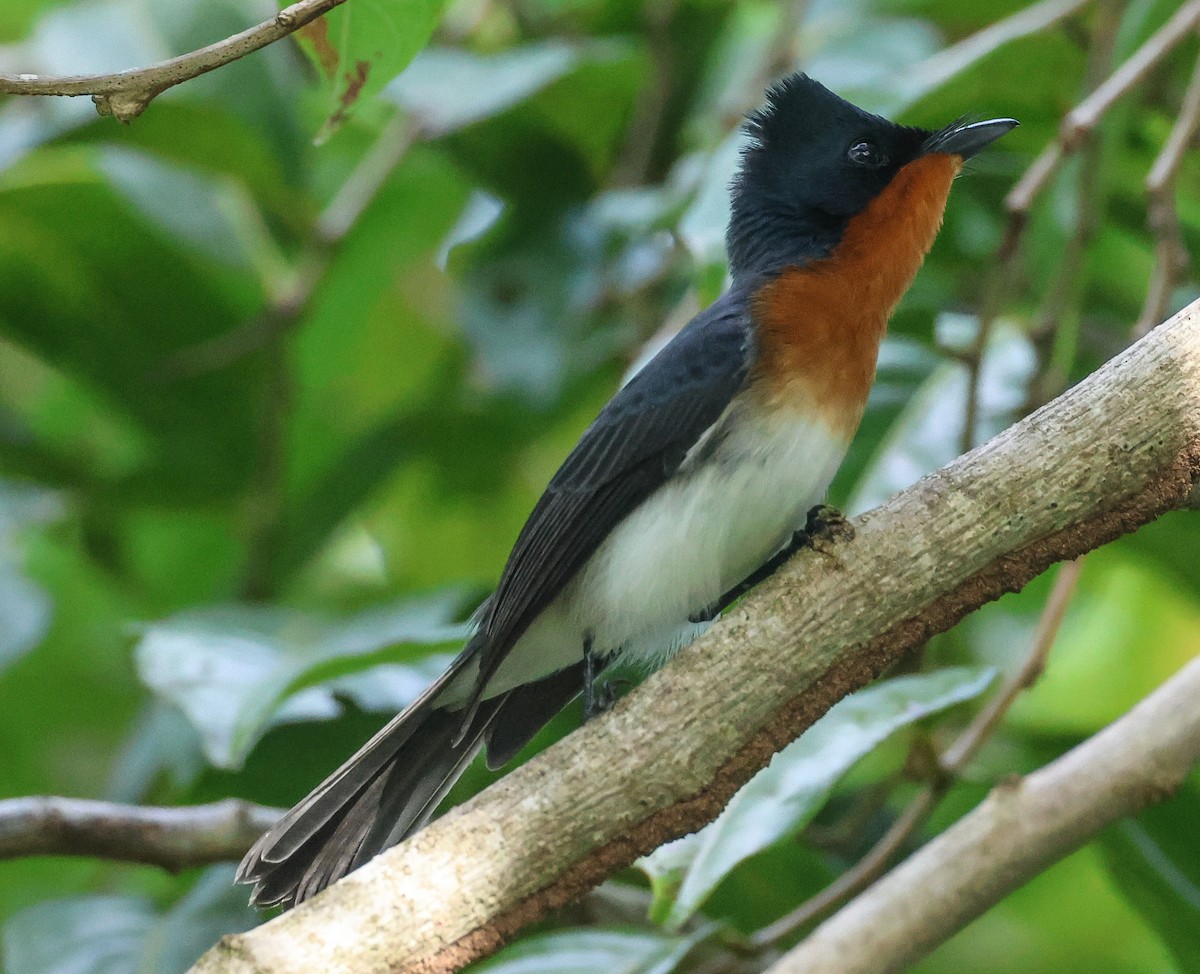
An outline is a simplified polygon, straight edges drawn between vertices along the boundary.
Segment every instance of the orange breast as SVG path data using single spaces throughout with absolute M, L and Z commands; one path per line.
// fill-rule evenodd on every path
M 951 184 L 962 163 L 958 157 L 930 154 L 905 165 L 868 207 L 849 222 L 842 241 L 829 257 L 806 267 L 790 268 L 757 295 L 753 309 L 761 344 L 756 387 L 768 397 L 767 408 L 815 410 L 834 432 L 849 438 L 858 426 L 875 373 L 879 345 L 891 313 L 915 276 L 939 229 Z

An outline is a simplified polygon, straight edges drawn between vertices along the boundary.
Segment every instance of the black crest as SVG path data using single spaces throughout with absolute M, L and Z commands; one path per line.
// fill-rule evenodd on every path
M 739 172 L 733 183 L 733 208 L 727 241 L 734 277 L 770 272 L 781 267 L 824 257 L 837 245 L 850 218 L 864 209 L 902 166 L 916 158 L 931 133 L 921 129 L 902 126 L 851 104 L 804 74 L 794 74 L 775 83 L 766 93 L 766 104 L 746 118 L 745 129 L 747 140 Z

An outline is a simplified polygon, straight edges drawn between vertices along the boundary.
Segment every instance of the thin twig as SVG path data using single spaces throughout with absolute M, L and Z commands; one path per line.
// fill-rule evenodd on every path
M 274 18 L 208 46 L 148 67 L 97 75 L 46 77 L 35 74 L 0 74 L 0 94 L 51 96 L 74 96 L 91 95 L 100 115 L 110 115 L 126 123 L 139 115 L 157 95 L 174 86 L 241 58 L 297 31 L 339 5 L 346 0 L 300 0 L 278 13 Z
M 1065 117 L 1059 134 L 1066 146 L 1072 146 L 1093 130 L 1112 105 L 1141 81 L 1181 42 L 1189 36 L 1200 22 L 1200 0 L 1191 0 L 1179 8 L 1175 15 L 1118 68 L 1107 80 Z
M 762 949 L 773 945 L 828 914 L 869 886 L 885 872 L 891 862 L 936 807 L 950 785 L 961 773 L 998 726 L 1002 718 L 1022 692 L 1033 684 L 1041 674 L 1076 586 L 1083 562 L 1082 558 L 1065 564 L 1059 572 L 1041 615 L 1030 649 L 1020 669 L 1008 679 L 1000 690 L 943 753 L 938 762 L 938 778 L 927 784 L 882 837 L 857 864 L 819 893 L 782 918 L 752 934 L 749 939 L 754 948 Z
M 1137 84 L 1194 30 L 1200 18 L 1200 0 L 1192 0 L 1179 9 L 1176 14 L 1103 82 L 1064 117 L 1057 139 L 1038 158 L 1006 198 L 1006 207 L 1010 214 L 1026 214 L 1036 198 L 1046 186 L 1063 160 L 1088 137 L 1114 103 Z
M 1025 411 L 1030 412 L 1059 394 L 1067 383 L 1077 354 L 1081 317 L 1079 307 L 1089 246 L 1099 227 L 1105 207 L 1104 185 L 1101 177 L 1102 139 L 1088 139 L 1082 144 L 1075 182 L 1074 226 L 1062 249 L 1058 268 L 1047 290 L 1033 326 L 1030 330 L 1038 355 L 1038 369 L 1029 386 Z M 1112 70 L 1117 35 L 1123 18 L 1125 0 L 1102 0 L 1094 17 L 1085 76 L 1085 90 L 1095 91 Z
M 232 799 L 205 805 L 185 807 L 134 806 L 72 798 L 36 796 L 0 801 L 0 859 L 35 856 L 87 856 L 154 865 L 173 871 L 193 866 L 239 859 L 251 845 L 282 814 L 281 810 Z
M 1142 310 L 1133 332 L 1133 339 L 1140 338 L 1163 319 L 1179 277 L 1189 264 L 1189 256 L 1182 237 L 1175 196 L 1175 182 L 1183 157 L 1200 126 L 1200 58 L 1198 58 L 1174 125 L 1146 180 L 1146 188 L 1148 199 L 1148 225 L 1155 239 L 1155 266 Z
M 248 601 L 265 602 L 276 596 L 277 558 L 282 539 L 287 498 L 286 489 L 288 436 L 290 419 L 295 399 L 295 380 L 290 367 L 286 342 L 276 342 L 270 346 L 266 358 L 268 393 L 263 399 L 257 432 L 258 448 L 245 510 L 246 551 L 238 595 Z M 291 320 L 298 321 L 302 312 L 301 307 Z
M 1200 23 L 1200 0 L 1190 0 L 1102 83 L 1065 116 L 1056 139 L 1045 148 L 1028 168 L 1004 200 L 1008 218 L 990 278 L 983 289 L 979 327 L 974 345 L 968 357 L 968 386 L 961 446 L 964 453 L 975 444 L 978 422 L 978 403 L 982 361 L 986 346 L 1014 273 L 1015 260 L 1033 205 L 1068 156 L 1075 152 L 1116 101 L 1140 81 L 1178 45 Z
M 643 7 L 644 31 L 650 63 L 648 75 L 637 95 L 624 144 L 609 176 L 609 186 L 635 186 L 645 184 L 652 175 L 656 153 L 675 87 L 673 83 L 679 74 L 673 28 L 679 0 L 663 0 Z
M 426 135 L 419 123 L 398 112 L 385 127 L 373 145 L 367 150 L 319 216 L 315 232 L 323 243 L 331 245 L 341 242 L 353 227 L 413 145 Z
M 835 915 L 767 971 L 776 974 L 900 974 L 1028 880 L 1088 842 L 1105 827 L 1173 794 L 1200 758 L 1200 714 L 1193 704 L 1200 690 L 1200 659 L 1192 661 L 1124 716 L 1066 754 L 1025 778 L 1012 778 L 994 787 L 988 798 Z
M 1007 680 L 1000 691 L 989 702 L 965 730 L 943 754 L 940 763 L 941 770 L 948 775 L 960 774 L 987 738 L 991 736 L 999 722 L 1021 693 L 1033 685 L 1042 673 L 1068 607 L 1076 589 L 1083 564 L 1083 557 L 1064 564 L 1057 574 L 1054 585 L 1041 614 L 1030 649 L 1019 671 Z

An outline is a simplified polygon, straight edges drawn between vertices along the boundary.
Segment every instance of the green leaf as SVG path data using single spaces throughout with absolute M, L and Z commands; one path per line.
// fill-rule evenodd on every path
M 325 77 L 324 97 L 328 114 L 317 141 L 325 140 L 348 119 L 359 102 L 378 93 L 402 71 L 427 42 L 438 22 L 445 0 L 357 0 L 336 8 L 298 32 L 301 45 Z
M 1200 974 L 1200 788 L 1191 783 L 1170 801 L 1150 808 L 1135 820 L 1126 820 L 1105 831 L 1098 841 L 1101 854 L 1116 885 L 1168 948 L 1176 961 L 1180 974 Z
M 1053 654 L 1043 677 L 1013 705 L 1007 723 L 1025 733 L 1077 737 L 1089 735 L 1122 715 L 1196 654 L 1196 633 L 1200 624 L 1194 589 L 1166 584 L 1168 576 L 1151 569 L 1138 558 L 1121 557 L 1123 544 L 1091 554 L 1076 594 L 1056 638 Z M 997 604 L 991 613 L 974 615 L 968 626 L 973 645 L 999 659 L 1023 627 L 1031 639 L 1037 612 L 1036 603 L 1026 603 L 1021 617 L 1014 614 L 1021 603 Z M 1176 543 L 1186 543 L 1186 535 L 1180 535 Z
M 815 816 L 840 778 L 857 762 L 897 730 L 984 693 L 995 677 L 993 669 L 951 668 L 932 673 L 901 677 L 868 687 L 839 703 L 801 737 L 778 754 L 769 765 L 742 788 L 716 820 L 697 833 L 666 845 L 638 863 L 651 879 L 655 899 L 651 917 L 670 928 L 677 928 L 694 914 L 726 875 L 740 863 L 783 838 L 799 831 Z
M 509 947 L 495 958 L 471 969 L 478 974 L 619 974 L 671 974 L 698 941 L 713 931 L 709 925 L 687 937 L 667 936 L 659 933 L 625 930 L 581 929 L 535 936 Z
M 725 261 L 725 232 L 730 213 L 729 186 L 738 165 L 744 137 L 740 131 L 731 134 L 714 150 L 707 162 L 698 193 L 680 221 L 678 231 L 683 242 L 698 264 L 705 266 L 723 265 Z
M 558 40 L 524 46 L 488 56 L 450 48 L 431 48 L 422 52 L 405 71 L 388 86 L 385 96 L 399 104 L 419 122 L 423 131 L 432 136 L 444 135 L 501 112 L 522 101 L 574 69 L 580 63 L 581 51 L 575 46 Z
M 223 865 L 207 870 L 186 896 L 168 910 L 160 911 L 147 899 L 127 896 L 93 896 L 45 901 L 21 911 L 8 922 L 3 931 L 3 952 L 7 974 L 172 974 L 183 972 L 221 936 L 250 929 L 259 919 L 246 904 L 244 893 L 232 885 L 233 866 Z
M 97 167 L 145 218 L 184 246 L 214 261 L 256 273 L 263 281 L 280 287 L 285 274 L 285 265 L 248 193 L 231 179 L 216 179 L 167 162 L 148 154 L 114 146 L 98 148 Z
M 56 519 L 61 513 L 61 501 L 57 494 L 39 488 L 0 481 L 0 670 L 39 643 L 49 627 L 52 607 L 48 594 L 26 574 L 19 535 L 28 525 Z
M 134 653 L 140 677 L 153 691 L 180 707 L 198 730 L 208 759 L 219 768 L 238 768 L 254 744 L 271 725 L 287 721 L 332 718 L 342 710 L 334 694 L 350 696 L 366 709 L 398 709 L 412 700 L 449 660 L 442 654 L 430 656 L 427 650 L 462 640 L 466 627 L 452 623 L 463 601 L 460 592 L 448 591 L 371 610 L 338 622 L 280 608 L 232 605 L 185 613 L 147 625 Z M 382 661 L 395 664 L 374 670 L 367 681 L 354 676 L 357 672 Z M 424 658 L 415 658 L 400 647 L 420 647 Z
M 246 416 L 255 415 L 262 395 L 253 370 L 245 367 L 174 382 L 162 382 L 160 367 L 173 353 L 234 329 L 262 302 L 260 282 L 176 245 L 174 238 L 147 224 L 96 168 L 97 154 L 91 147 L 57 146 L 45 148 L 0 174 L 0 335 L 77 381 L 102 402 L 96 412 L 111 410 L 124 424 L 138 429 L 136 453 L 153 441 L 153 447 L 129 473 L 121 499 L 127 502 L 138 492 L 153 493 L 175 505 L 187 497 L 244 489 L 244 480 L 257 461 L 254 428 Z

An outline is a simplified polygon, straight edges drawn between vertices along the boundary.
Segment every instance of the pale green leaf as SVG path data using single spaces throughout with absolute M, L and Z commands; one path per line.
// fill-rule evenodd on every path
M 638 864 L 650 876 L 656 900 L 652 910 L 654 917 L 670 928 L 676 928 L 694 914 L 725 876 L 741 862 L 803 828 L 819 810 L 840 778 L 858 761 L 899 729 L 982 694 L 994 680 L 994 671 L 975 668 L 950 668 L 931 673 L 901 677 L 876 684 L 841 701 L 736 794 L 721 815 L 703 830 L 664 846 Z

